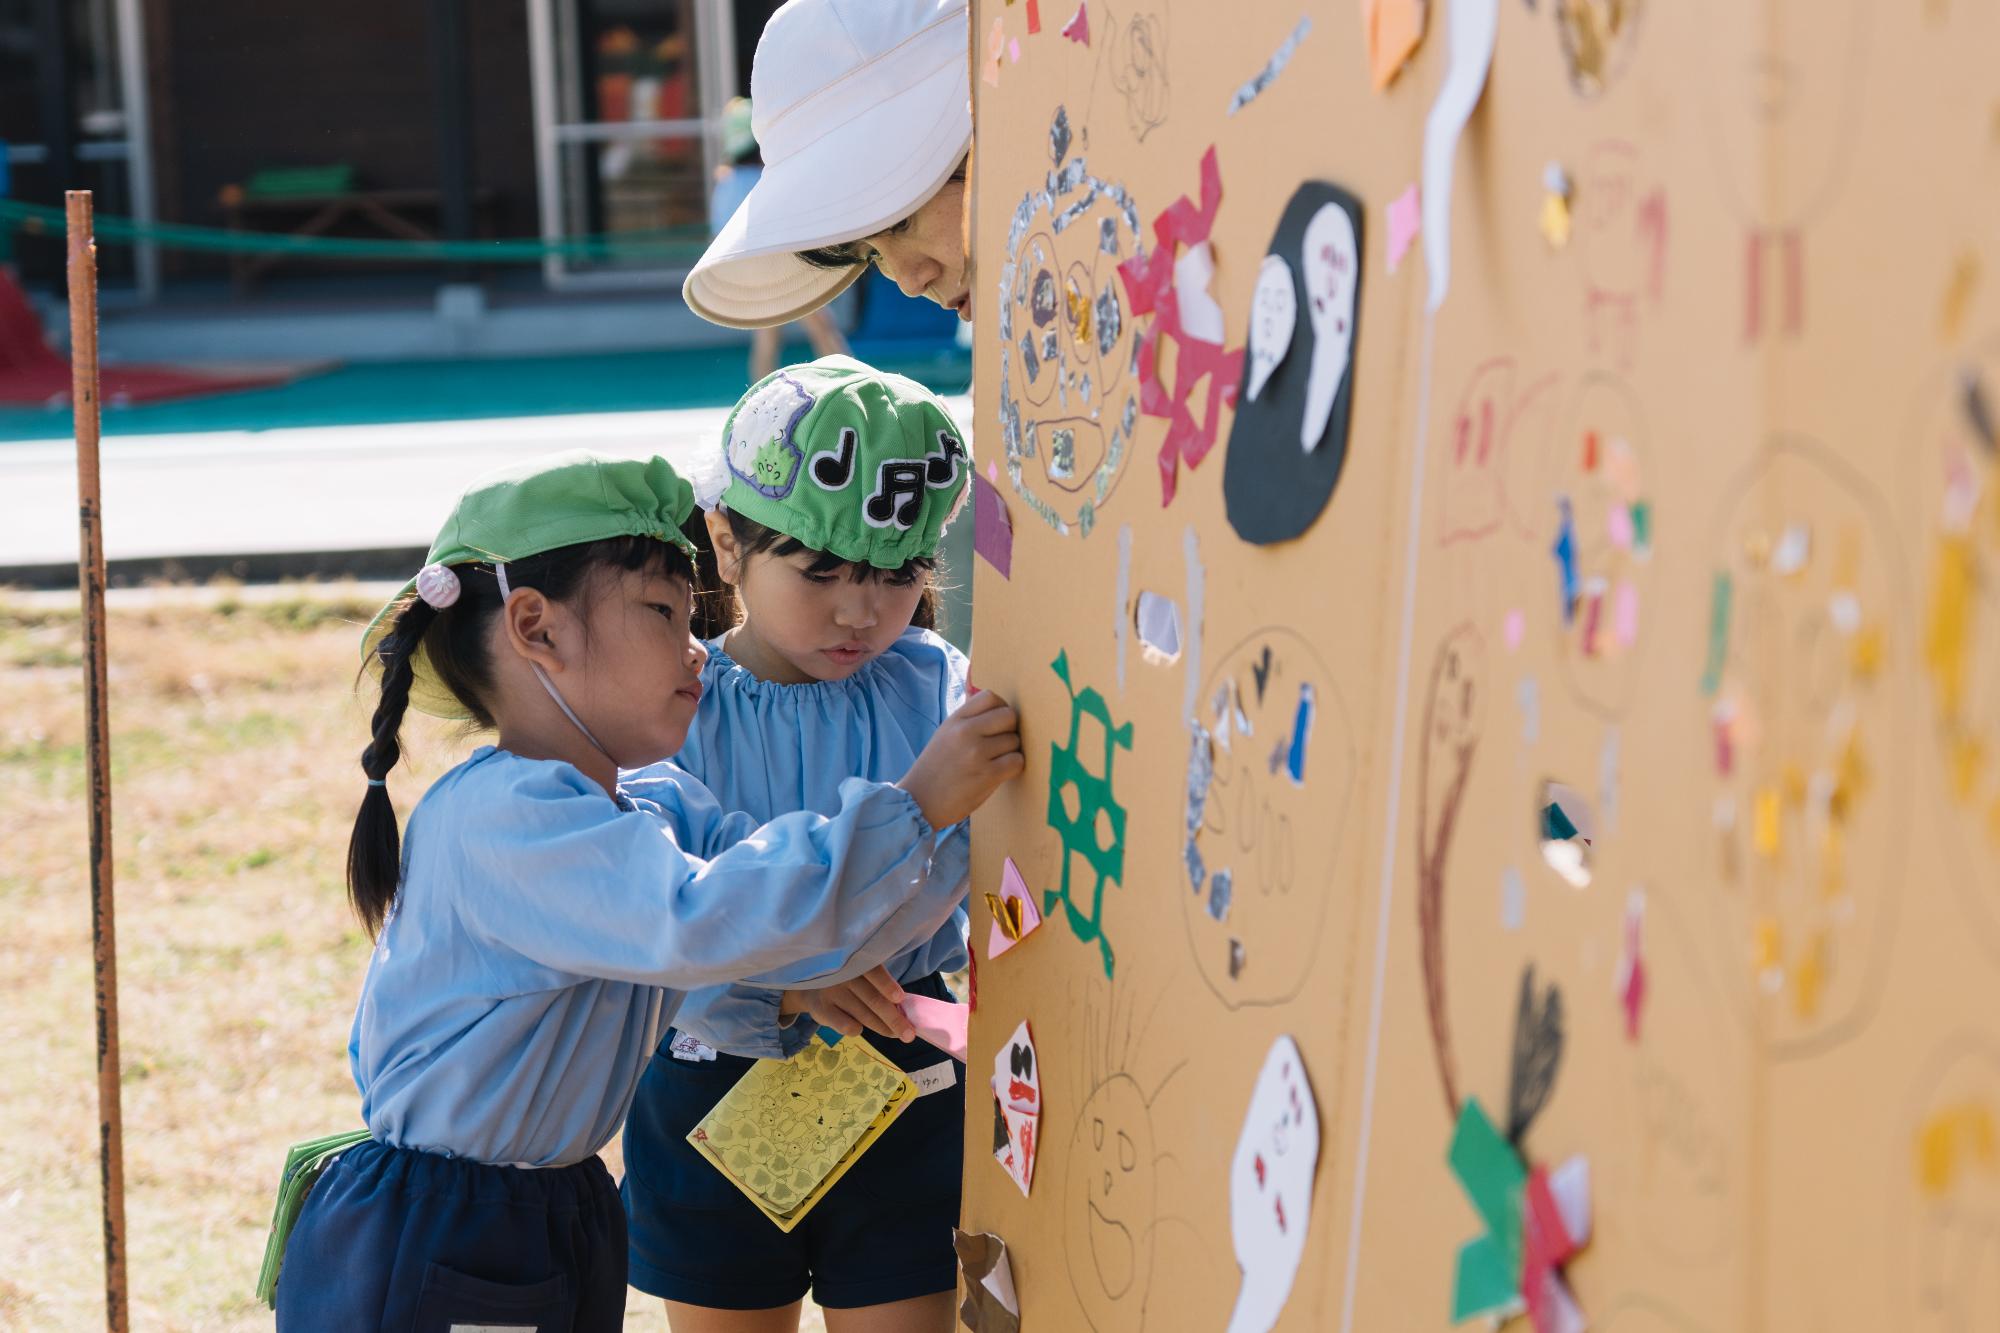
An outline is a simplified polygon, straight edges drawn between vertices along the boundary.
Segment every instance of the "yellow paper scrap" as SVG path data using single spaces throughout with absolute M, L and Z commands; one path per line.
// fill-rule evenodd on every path
M 1782 944 L 1779 924 L 1774 918 L 1764 917 L 1757 922 L 1754 929 L 1754 966 L 1759 974 L 1775 973 L 1780 969 L 1782 962 Z
M 1568 199 L 1559 193 L 1549 192 L 1544 195 L 1540 217 L 1540 231 L 1552 249 L 1559 250 L 1566 248 L 1570 238 L 1572 226 L 1571 211 Z
M 1776 788 L 1766 787 L 1755 793 L 1753 810 L 1753 843 L 1758 853 L 1765 858 L 1775 858 L 1781 849 L 1781 804 L 1780 793 Z
M 990 892 L 985 894 L 985 899 L 994 922 L 1007 939 L 1018 942 L 1022 936 L 1023 922 L 1022 900 L 1018 898 L 1003 898 Z
M 1970 537 L 1956 536 L 1941 540 L 1935 565 L 1925 648 L 1926 660 L 1939 696 L 1939 710 L 1947 720 L 1956 720 L 1963 706 L 1973 597 L 1977 578 L 1977 560 Z
M 1941 1197 L 1949 1192 L 1965 1168 L 1977 1166 L 1992 1174 L 2000 1164 L 2000 1133 L 1991 1107 L 1978 1103 L 1967 1103 L 1940 1109 L 1926 1120 L 1917 1135 L 1916 1169 L 1919 1186 L 1931 1197 Z
M 1794 989 L 1794 1005 L 1796 1016 L 1803 1020 L 1809 1020 L 1817 1014 L 1825 977 L 1826 942 L 1822 932 L 1808 945 L 1792 974 Z
M 818 1038 L 791 1060 L 759 1060 L 687 1136 L 687 1141 L 784 1232 L 791 1231 L 915 1098 L 915 1083 L 868 1042 L 856 1037 L 831 1048 Z
M 1865 625 L 1855 633 L 1851 647 L 1851 669 L 1860 681 L 1872 681 L 1879 673 L 1883 656 L 1883 637 L 1879 626 Z

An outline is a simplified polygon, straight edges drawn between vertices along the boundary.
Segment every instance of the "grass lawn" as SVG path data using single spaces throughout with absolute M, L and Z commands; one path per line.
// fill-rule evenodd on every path
M 276 595 L 144 596 L 113 605 L 109 628 L 130 1288 L 135 1327 L 156 1331 L 270 1328 L 271 1314 L 251 1299 L 278 1168 L 291 1141 L 360 1123 L 345 1052 L 349 1025 L 369 946 L 345 905 L 342 858 L 363 779 L 357 763 L 371 702 L 353 692 L 359 625 L 375 609 L 372 589 L 283 589 Z M 0 595 L 0 914 L 0 1213 L 0 1329 L 103 1328 L 79 624 L 74 609 Z M 402 810 L 476 741 L 414 715 L 391 790 Z M 658 1302 L 634 1293 L 627 1328 L 666 1329 Z

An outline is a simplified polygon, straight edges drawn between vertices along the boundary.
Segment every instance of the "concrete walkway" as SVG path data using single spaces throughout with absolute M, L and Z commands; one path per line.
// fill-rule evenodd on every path
M 716 446 L 728 409 L 701 408 L 504 419 L 121 437 L 102 444 L 105 546 L 110 562 L 307 552 L 359 552 L 424 548 L 432 539 L 452 497 L 476 474 L 493 467 L 565 448 L 586 448 L 624 456 L 664 455 L 677 460 Z M 68 441 L 0 446 L 0 583 L 13 571 L 75 563 L 78 548 L 74 444 Z M 960 423 L 971 422 L 968 398 L 947 400 Z

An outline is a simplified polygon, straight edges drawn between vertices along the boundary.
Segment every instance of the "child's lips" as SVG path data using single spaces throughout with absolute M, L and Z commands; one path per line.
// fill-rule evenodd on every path
M 698 704 L 704 692 L 703 685 L 697 680 L 677 691 L 679 695 L 688 699 L 693 703 Z
M 857 642 L 850 642 L 821 650 L 835 661 L 843 665 L 850 664 L 865 657 L 868 652 L 867 645 Z

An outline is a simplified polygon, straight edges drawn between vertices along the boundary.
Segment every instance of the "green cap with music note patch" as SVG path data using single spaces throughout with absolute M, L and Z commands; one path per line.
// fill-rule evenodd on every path
M 838 355 L 778 370 L 755 385 L 732 412 L 725 427 L 723 450 L 727 479 L 719 500 L 731 511 L 843 560 L 889 570 L 935 555 L 943 533 L 967 494 L 972 459 L 962 434 L 938 396 L 906 377 L 879 371 L 852 358 Z

